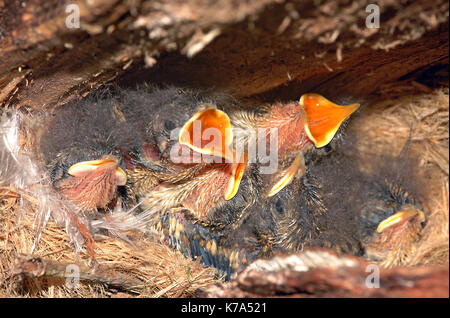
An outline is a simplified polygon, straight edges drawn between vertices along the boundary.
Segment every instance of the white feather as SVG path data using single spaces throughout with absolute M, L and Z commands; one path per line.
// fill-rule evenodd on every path
M 119 203 L 108 216 L 100 219 L 91 220 L 82 213 L 74 204 L 62 198 L 52 185 L 47 170 L 39 163 L 38 154 L 26 152 L 20 145 L 20 129 L 36 131 L 41 127 L 45 127 L 45 116 L 31 118 L 16 112 L 10 112 L 0 117 L 0 187 L 9 187 L 21 195 L 21 205 L 31 206 L 35 214 L 34 224 L 35 234 L 35 240 L 30 252 L 33 253 L 51 216 L 58 225 L 64 226 L 67 233 L 77 252 L 83 247 L 85 240 L 76 223 L 80 223 L 92 231 L 91 236 L 102 230 L 107 230 L 110 235 L 118 237 L 129 242 L 128 238 L 122 233 L 132 230 L 145 230 L 145 226 L 150 220 L 153 213 L 149 211 L 140 214 L 135 212 L 140 204 L 124 212 Z
M 20 144 L 20 128 L 25 129 L 32 127 L 37 127 L 36 123 L 30 124 L 30 119 L 17 112 L 9 112 L 3 114 L 0 120 L 0 186 L 10 188 L 21 195 L 20 203 L 21 207 L 30 206 L 35 213 L 34 225 L 35 235 L 35 241 L 29 253 L 33 253 L 40 239 L 42 233 L 50 217 L 52 215 L 58 224 L 64 225 L 69 236 L 77 251 L 81 249 L 84 241 L 73 221 L 74 216 L 81 223 L 86 223 L 80 216 L 76 207 L 68 201 L 62 199 L 56 191 L 51 187 L 50 179 L 46 171 L 39 166 L 34 156 L 21 149 Z

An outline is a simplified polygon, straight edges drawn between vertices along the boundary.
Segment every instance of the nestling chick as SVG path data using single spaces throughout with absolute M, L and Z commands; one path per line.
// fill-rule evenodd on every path
M 140 138 L 126 121 L 117 106 L 117 101 L 109 93 L 105 96 L 90 97 L 79 102 L 75 102 L 58 109 L 55 114 L 45 125 L 45 130 L 39 139 L 39 152 L 45 165 L 49 170 L 53 185 L 65 198 L 75 203 L 81 210 L 86 211 L 107 208 L 117 194 L 117 187 L 125 185 L 127 178 L 122 154 L 135 143 L 139 143 Z
M 76 205 L 83 214 L 113 208 L 119 199 L 129 206 L 138 203 L 142 219 L 157 222 L 159 214 L 166 212 L 189 211 L 187 218 L 211 228 L 219 229 L 228 232 L 238 228 L 253 205 L 275 195 L 305 172 L 304 153 L 313 146 L 322 147 L 329 143 L 343 121 L 357 109 L 358 105 L 338 106 L 315 94 L 304 95 L 299 101 L 285 105 L 277 104 L 254 111 L 246 111 L 240 108 L 238 103 L 225 98 L 203 97 L 190 91 L 173 88 L 132 91 L 120 91 L 116 94 L 109 93 L 69 104 L 57 111 L 54 117 L 47 122 L 43 133 L 39 134 L 39 154 L 50 173 L 53 186 L 62 196 Z M 281 167 L 271 174 L 262 174 L 264 159 L 259 154 L 249 159 L 249 149 L 252 141 L 269 147 L 275 141 L 275 158 Z M 234 140 L 243 140 L 247 149 L 241 152 L 235 146 Z M 255 141 L 251 139 L 256 128 L 262 131 Z M 200 127 L 200 140 L 194 139 L 198 123 Z M 204 136 L 211 129 L 220 134 Z
M 152 88 L 101 95 L 67 105 L 46 122 L 42 133 L 38 133 L 38 154 L 49 171 L 53 185 L 62 197 L 74 203 L 84 215 L 115 208 L 122 203 L 126 209 L 138 205 L 132 214 L 142 217 L 139 222 L 133 221 L 127 229 L 149 222 L 165 233 L 171 244 L 193 258 L 200 256 L 205 264 L 215 266 L 230 275 L 253 259 L 268 256 L 278 252 L 296 252 L 306 246 L 325 246 L 343 252 L 377 258 L 386 264 L 397 264 L 408 252 L 408 244 L 416 239 L 424 215 L 414 200 L 393 190 L 400 182 L 390 175 L 383 179 L 378 175 L 361 171 L 356 163 L 364 158 L 350 147 L 339 149 L 328 155 L 318 156 L 317 149 L 326 147 L 332 140 L 342 123 L 357 109 L 358 105 L 338 106 L 315 94 L 306 94 L 297 102 L 264 106 L 252 111 L 243 109 L 237 101 L 221 97 L 205 97 L 188 90 L 173 88 L 160 89 Z M 251 149 L 252 143 L 274 151 L 277 166 L 271 173 L 264 172 L 266 161 L 264 154 Z M 203 138 L 208 129 L 219 131 L 219 139 L 210 134 Z M 200 140 L 194 139 L 196 124 L 200 124 Z M 243 142 L 244 150 L 238 147 L 238 142 Z
M 277 104 L 254 111 L 243 110 L 237 103 L 228 108 L 199 97 L 188 91 L 177 91 L 171 89 L 148 93 L 148 99 L 164 94 L 168 114 L 173 106 L 184 111 L 173 113 L 171 117 L 172 127 L 186 117 L 187 112 L 192 116 L 184 123 L 178 133 L 172 135 L 172 142 L 168 141 L 168 135 L 157 134 L 154 128 L 156 124 L 152 120 L 150 132 L 156 135 L 151 139 L 156 140 L 160 154 L 159 164 L 163 165 L 166 175 L 160 174 L 159 184 L 156 188 L 154 182 L 148 182 L 149 188 L 144 190 L 140 187 L 130 191 L 142 194 L 148 193 L 142 200 L 144 208 L 152 213 L 170 208 L 186 208 L 196 217 L 204 222 L 215 210 L 220 209 L 237 194 L 242 180 L 245 176 L 249 163 L 253 162 L 261 166 L 267 159 L 260 148 L 256 154 L 256 146 L 273 151 L 272 157 L 275 161 L 275 170 L 264 173 L 268 175 L 266 182 L 271 184 L 265 191 L 265 196 L 272 196 L 289 184 L 296 175 L 301 175 L 305 171 L 303 155 L 311 146 L 322 147 L 329 143 L 341 124 L 346 119 L 358 108 L 357 104 L 346 106 L 338 106 L 315 94 L 306 94 L 299 101 L 284 105 Z M 132 174 L 136 185 L 144 184 L 139 174 L 152 174 L 154 170 L 150 165 L 147 169 L 136 169 Z M 171 144 L 170 155 L 167 156 L 167 144 Z M 276 168 L 281 163 L 281 169 Z M 161 117 L 156 113 L 155 118 Z
M 302 250 L 306 247 L 318 246 L 331 248 L 341 253 L 349 253 L 378 261 L 385 266 L 402 264 L 414 250 L 414 245 L 420 237 L 421 225 L 425 216 L 416 200 L 420 193 L 416 183 L 419 179 L 413 173 L 412 166 L 404 155 L 397 157 L 371 157 L 372 172 L 362 169 L 360 162 L 367 161 L 367 155 L 358 152 L 354 146 L 357 142 L 350 140 L 326 155 L 320 155 L 313 149 L 306 153 L 307 172 L 300 178 L 294 178 L 291 184 L 271 197 L 260 196 L 255 202 L 249 205 L 240 213 L 227 218 L 221 217 L 226 225 L 220 226 L 215 222 L 205 223 L 193 223 L 178 216 L 167 216 L 167 226 L 172 245 L 193 258 L 200 257 L 205 264 L 219 268 L 230 278 L 254 259 L 268 257 L 278 253 L 294 253 Z
M 149 190 L 144 208 L 165 211 L 178 211 L 189 210 L 192 215 L 168 213 L 161 219 L 158 229 L 165 230 L 172 244 L 193 258 L 200 256 L 206 264 L 222 268 L 229 273 L 239 264 L 239 250 L 243 250 L 244 259 L 255 257 L 263 250 L 272 253 L 272 247 L 256 247 L 262 244 L 262 240 L 268 240 L 267 244 L 276 244 L 276 239 L 271 240 L 271 235 L 282 222 L 275 220 L 271 223 L 265 220 L 266 215 L 259 211 L 270 205 L 267 199 L 276 195 L 294 180 L 295 176 L 301 177 L 305 170 L 303 155 L 313 146 L 322 147 L 329 143 L 344 120 L 357 109 L 359 105 L 337 106 L 318 95 L 310 94 L 304 96 L 301 101 L 285 105 L 279 104 L 254 111 L 245 111 L 234 106 L 227 113 L 219 110 L 213 105 L 200 104 L 197 100 L 186 100 L 185 104 L 198 102 L 196 106 L 188 109 L 200 109 L 183 126 L 173 147 L 182 147 L 187 146 L 189 151 L 185 158 L 192 161 L 193 153 L 197 152 L 223 158 L 226 162 L 212 163 L 184 164 L 181 175 L 166 178 L 160 185 Z M 202 140 L 196 144 L 191 136 L 195 134 L 194 127 L 196 121 L 203 125 L 200 133 L 210 128 L 216 128 L 226 140 L 232 140 L 234 131 L 226 131 L 225 128 L 240 128 L 236 137 L 244 140 L 249 145 L 252 131 L 259 128 L 262 132 L 259 137 L 270 146 L 273 131 L 277 132 L 275 142 L 276 158 L 281 164 L 282 169 L 276 169 L 272 175 L 261 173 L 262 158 L 256 157 L 253 163 L 245 160 L 234 167 L 235 152 L 231 142 L 210 140 Z M 306 219 L 302 221 L 298 220 L 299 227 L 304 227 L 298 240 L 304 244 L 316 234 L 322 213 L 326 212 L 325 208 L 319 209 L 320 203 L 311 189 L 298 182 L 283 193 L 282 198 L 278 197 L 273 199 L 281 210 L 280 202 L 291 202 L 286 211 L 297 211 L 299 203 L 291 198 L 298 198 L 303 206 L 309 206 L 309 210 L 302 214 Z M 255 229 L 247 226 L 249 224 L 263 224 L 267 229 L 257 234 L 260 238 L 254 241 Z M 165 159 L 165 167 L 175 166 L 170 157 Z M 226 195 L 230 183 L 233 185 L 230 197 Z M 308 117 L 306 109 L 314 114 Z M 193 173 L 186 173 L 189 169 L 193 169 Z M 209 256 L 209 252 L 218 253 Z M 173 172 L 177 169 L 169 168 Z M 175 104 L 169 101 L 169 105 Z
M 214 163 L 209 163 L 197 157 L 200 153 L 179 142 L 177 131 L 188 122 L 190 117 L 198 111 L 207 110 L 221 114 L 223 113 L 216 108 L 224 106 L 220 102 L 220 98 L 203 97 L 189 90 L 185 90 L 170 87 L 165 89 L 141 89 L 137 91 L 124 92 L 121 101 L 123 113 L 128 122 L 132 123 L 137 131 L 141 131 L 144 135 L 145 144 L 135 147 L 127 160 L 128 187 L 130 195 L 136 198 L 143 208 L 153 213 L 171 208 L 184 207 L 188 209 L 199 218 L 204 217 L 212 207 L 224 198 L 234 196 L 233 191 L 237 190 L 235 179 L 236 173 L 240 173 L 242 165 L 222 162 Z
M 409 204 L 402 206 L 401 210 L 381 222 L 378 226 L 375 234 L 366 247 L 366 255 L 372 260 L 380 261 L 382 266 L 389 267 L 406 264 L 408 260 L 412 255 L 414 251 L 414 243 L 419 241 L 422 228 L 426 219 L 425 214 L 414 205 Z

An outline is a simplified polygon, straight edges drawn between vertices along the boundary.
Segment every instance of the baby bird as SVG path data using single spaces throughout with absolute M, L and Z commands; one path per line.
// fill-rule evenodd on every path
M 299 181 L 306 170 L 304 154 L 313 149 L 323 147 L 330 143 L 342 123 L 357 109 L 359 105 L 339 106 L 316 94 L 304 94 L 299 101 L 285 104 L 278 103 L 253 110 L 244 110 L 238 102 L 226 96 L 201 94 L 188 90 L 170 87 L 107 92 L 69 105 L 57 111 L 40 137 L 39 152 L 50 173 L 54 188 L 66 199 L 74 203 L 83 214 L 112 209 L 120 203 L 126 208 L 139 207 L 136 212 L 144 220 L 175 235 L 177 241 L 184 230 L 189 238 L 190 233 L 227 237 L 226 242 L 210 243 L 212 251 L 218 246 L 232 250 L 241 243 L 239 237 L 251 237 L 254 231 L 241 226 L 247 218 L 260 218 L 259 209 L 274 202 L 277 210 L 282 201 L 291 202 L 285 210 L 294 211 L 298 202 L 289 199 L 298 196 L 304 206 L 309 204 L 311 213 L 305 213 L 306 220 L 297 220 L 304 238 L 313 236 L 322 213 L 313 202 L 320 202 L 308 193 L 313 190 Z M 258 238 L 247 247 L 258 255 L 262 239 L 277 245 L 270 235 L 287 219 L 259 222 L 268 229 L 259 231 Z M 275 163 L 271 170 L 266 168 L 268 148 Z M 173 218 L 181 220 L 180 226 L 174 225 Z M 228 235 L 239 230 L 240 235 L 232 237 Z M 271 253 L 271 248 L 263 247 L 264 253 Z M 286 188 L 293 180 L 297 181 L 292 187 Z M 194 254 L 204 253 L 199 248 Z M 202 233 L 198 226 L 205 228 Z M 202 242 L 201 238 L 192 242 Z
M 253 260 L 272 256 L 278 253 L 295 253 L 307 247 L 324 247 L 331 248 L 340 253 L 348 253 L 376 261 L 387 267 L 403 264 L 413 252 L 414 244 L 419 239 L 425 215 L 416 199 L 420 194 L 412 164 L 405 164 L 408 160 L 403 155 L 399 157 L 372 157 L 371 170 L 362 169 L 361 160 L 367 161 L 368 157 L 355 149 L 356 140 L 348 141 L 326 153 L 319 153 L 314 148 L 305 153 L 305 161 L 308 168 L 302 177 L 293 179 L 291 184 L 272 196 L 261 196 L 239 213 L 230 213 L 220 214 L 213 222 L 207 223 L 193 222 L 177 215 L 166 214 L 162 221 L 172 245 L 194 259 L 200 256 L 203 263 L 218 268 L 227 278 L 231 278 Z M 242 191 L 249 187 L 248 180 L 244 176 Z M 252 186 L 258 189 L 258 181 Z
M 406 204 L 397 212 L 391 216 L 380 222 L 372 238 L 368 243 L 366 247 L 366 253 L 369 259 L 380 262 L 382 266 L 389 267 L 406 264 L 414 252 L 414 244 L 420 240 L 423 224 L 426 219 L 425 215 L 416 205 Z
M 359 255 L 388 267 L 395 265 L 404 265 L 414 251 L 414 246 L 420 238 L 423 223 L 427 217 L 418 200 L 422 199 L 422 178 L 417 169 L 418 164 L 409 152 L 407 143 L 399 155 L 384 154 L 378 155 L 363 153 L 356 148 L 357 136 L 349 136 L 341 147 L 333 152 L 330 157 L 311 166 L 311 173 L 320 179 L 323 202 L 327 206 L 330 226 L 333 230 L 322 236 L 326 247 L 331 247 L 328 242 L 345 242 L 341 238 L 352 238 L 354 247 L 359 247 L 359 252 L 354 248 L 350 249 L 343 244 L 338 244 L 338 251 Z
M 256 258 L 267 257 L 279 252 L 292 253 L 309 246 L 331 247 L 337 251 L 362 256 L 388 266 L 402 264 L 412 252 L 411 246 L 418 240 L 425 215 L 416 201 L 417 194 L 411 184 L 397 177 L 412 174 L 391 163 L 402 162 L 399 158 L 371 158 L 372 170 L 365 172 L 358 163 L 369 159 L 352 147 L 357 142 L 346 142 L 338 148 L 340 137 L 339 128 L 360 105 L 339 106 L 316 94 L 304 94 L 299 101 L 262 106 L 249 110 L 228 96 L 202 94 L 189 90 L 170 87 L 130 90 L 106 91 L 67 105 L 45 119 L 43 127 L 36 132 L 38 157 L 50 176 L 53 187 L 63 198 L 73 203 L 84 222 L 72 221 L 87 240 L 91 239 L 87 230 L 92 228 L 84 217 L 94 220 L 119 207 L 138 217 L 143 223 L 163 233 L 169 244 L 193 259 L 201 257 L 203 263 L 219 268 L 229 277 Z M 141 227 L 142 223 L 133 221 L 129 226 L 117 225 L 113 230 Z M 111 223 L 103 228 L 111 229 Z
M 216 156 L 213 163 L 202 159 L 202 149 L 196 149 L 180 142 L 179 135 L 183 125 L 188 125 L 193 114 L 206 110 L 214 119 L 216 115 L 219 121 L 225 118 L 226 114 L 216 108 L 224 106 L 220 98 L 203 97 L 193 91 L 170 87 L 165 89 L 154 89 L 124 92 L 122 100 L 123 113 L 127 120 L 145 135 L 144 139 L 145 144 L 136 147 L 131 153 L 127 161 L 128 165 L 128 191 L 144 209 L 151 213 L 168 209 L 183 207 L 190 210 L 198 218 L 204 217 L 208 211 L 224 198 L 232 197 L 237 190 L 238 181 L 243 165 L 239 163 L 226 163 L 221 157 L 223 153 L 210 153 Z
M 324 147 L 329 143 L 341 124 L 357 109 L 359 105 L 339 106 L 316 94 L 306 94 L 297 102 L 267 106 L 252 111 L 243 109 L 236 101 L 225 100 L 201 97 L 189 91 L 170 88 L 141 94 L 142 102 L 133 101 L 142 110 L 152 106 L 144 100 L 163 101 L 165 107 L 154 114 L 147 127 L 147 131 L 156 145 L 150 152 L 157 155 L 146 155 L 146 150 L 138 152 L 133 161 L 140 164 L 130 172 L 130 191 L 139 195 L 142 207 L 150 213 L 175 208 L 187 209 L 197 219 L 206 221 L 229 202 L 233 204 L 233 198 L 239 191 L 240 185 L 250 164 L 254 163 L 259 166 L 259 175 L 271 186 L 263 188 L 264 196 L 273 196 L 291 182 L 296 175 L 301 175 L 305 170 L 303 155 L 311 146 Z M 157 182 L 147 182 L 152 176 L 156 176 Z M 134 112 L 135 107 L 130 107 L 125 114 Z M 263 167 L 269 158 L 271 167 Z M 270 158 L 267 157 L 266 148 L 271 150 Z M 138 110 L 138 114 L 146 111 Z M 170 133 L 168 128 L 173 128 Z M 140 117 L 133 121 L 139 121 Z
M 39 139 L 38 151 L 42 161 L 49 171 L 52 183 L 56 190 L 66 199 L 72 202 L 83 212 L 104 209 L 117 198 L 117 188 L 126 184 L 127 179 L 124 162 L 123 155 L 130 146 L 139 141 L 139 137 L 124 119 L 117 107 L 117 102 L 109 93 L 102 96 L 91 97 L 76 103 L 72 103 L 57 111 L 44 125 L 44 130 L 40 135 Z
M 306 170 L 303 155 L 313 147 L 324 147 L 330 142 L 342 123 L 357 109 L 359 105 L 338 106 L 315 94 L 304 95 L 300 101 L 285 105 L 281 103 L 251 111 L 240 109 L 234 101 L 231 105 L 214 103 L 187 91 L 173 89 L 152 91 L 139 105 L 145 109 L 145 100 L 157 100 L 164 97 L 166 105 L 164 116 L 154 115 L 157 121 L 150 121 L 146 130 L 157 142 L 151 153 L 160 155 L 146 155 L 145 151 L 137 152 L 133 162 L 139 163 L 128 173 L 130 182 L 129 186 L 130 192 L 137 194 L 145 213 L 165 212 L 161 219 L 157 219 L 157 228 L 165 233 L 171 244 L 193 258 L 201 256 L 204 263 L 224 269 L 229 275 L 240 263 L 238 250 L 244 250 L 243 262 L 259 255 L 260 250 L 272 253 L 272 249 L 261 243 L 266 239 L 268 245 L 277 243 L 270 234 L 284 222 L 279 220 L 265 221 L 265 214 L 258 211 L 268 205 L 284 210 L 281 202 L 290 202 L 285 211 L 297 211 L 298 201 L 291 198 L 299 198 L 302 206 L 308 206 L 311 213 L 306 212 L 300 215 L 306 219 L 297 221 L 303 235 L 296 240 L 305 244 L 307 238 L 311 241 L 316 232 L 325 208 L 319 209 L 320 201 L 314 194 L 314 187 L 297 182 L 291 187 L 286 188 L 294 179 L 301 176 Z M 236 141 L 243 141 L 248 150 L 252 142 L 258 144 L 264 143 L 264 149 L 275 144 L 275 159 L 281 163 L 281 168 L 266 174 L 261 173 L 263 157 L 256 154 L 252 163 L 246 150 L 238 156 Z M 223 138 L 202 140 L 194 139 L 196 123 L 200 126 L 198 133 L 201 137 L 208 129 L 216 129 Z M 241 225 L 250 218 L 254 220 L 248 224 L 262 224 L 267 230 L 261 230 L 256 240 L 254 229 Z M 170 131 L 161 127 L 174 127 L 183 122 L 181 130 L 171 136 Z M 207 162 L 203 156 L 194 161 L 197 154 L 213 156 L 213 162 Z M 285 223 L 295 222 L 298 212 L 293 220 L 290 215 L 284 218 Z M 158 182 L 144 183 L 150 178 L 157 176 Z M 185 123 L 177 117 L 186 118 L 190 111 L 191 116 Z M 155 164 L 163 169 L 164 173 L 156 172 Z M 285 237 L 295 237 L 296 233 L 284 233 Z M 179 108 L 183 110 L 180 114 L 174 115 Z M 286 187 L 282 194 L 276 195 Z M 236 162 L 236 158 L 245 160 Z M 131 114 L 135 107 L 130 107 Z M 309 117 L 307 111 L 313 113 Z

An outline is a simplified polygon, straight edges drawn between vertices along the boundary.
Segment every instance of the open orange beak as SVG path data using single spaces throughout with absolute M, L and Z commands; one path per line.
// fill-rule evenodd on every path
M 344 106 L 337 105 L 318 94 L 304 94 L 300 99 L 300 105 L 303 106 L 307 119 L 305 126 L 306 132 L 309 138 L 315 145 L 318 148 L 326 146 L 332 139 L 343 122 L 353 113 L 359 108 L 359 104 L 355 104 Z
M 242 180 L 247 162 L 247 153 L 244 154 L 243 161 L 237 160 L 237 155 L 231 146 L 233 141 L 233 134 L 229 116 L 224 112 L 213 108 L 209 108 L 199 112 L 190 118 L 182 128 L 179 134 L 179 144 L 187 146 L 193 150 L 202 154 L 221 157 L 231 163 L 226 172 L 230 174 L 230 179 L 224 194 L 226 200 L 232 199 L 238 191 L 241 180 Z
M 225 112 L 213 108 L 209 108 L 197 113 L 186 122 L 179 134 L 179 144 L 187 146 L 193 150 L 200 153 L 223 158 L 233 163 L 233 152 L 230 147 L 233 141 L 233 135 L 230 120 L 228 116 Z
M 71 166 L 68 170 L 68 174 L 69 174 L 75 177 L 83 177 L 96 171 L 114 169 L 115 175 L 116 185 L 122 186 L 126 184 L 127 178 L 126 174 L 119 166 L 116 160 L 107 158 L 102 159 L 89 161 L 79 162 Z

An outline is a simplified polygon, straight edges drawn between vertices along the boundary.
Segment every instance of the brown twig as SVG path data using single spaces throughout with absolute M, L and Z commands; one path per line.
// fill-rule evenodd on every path
M 107 285 L 111 287 L 135 293 L 139 292 L 143 287 L 143 283 L 138 279 L 131 277 L 97 264 L 91 268 L 82 264 L 78 263 L 59 262 L 42 258 L 42 257 L 21 254 L 15 257 L 12 273 L 14 275 L 23 275 L 34 278 L 41 277 L 77 278 L 81 281 L 85 281 L 93 283 L 99 283 Z M 77 267 L 77 273 L 71 272 L 69 270 Z

